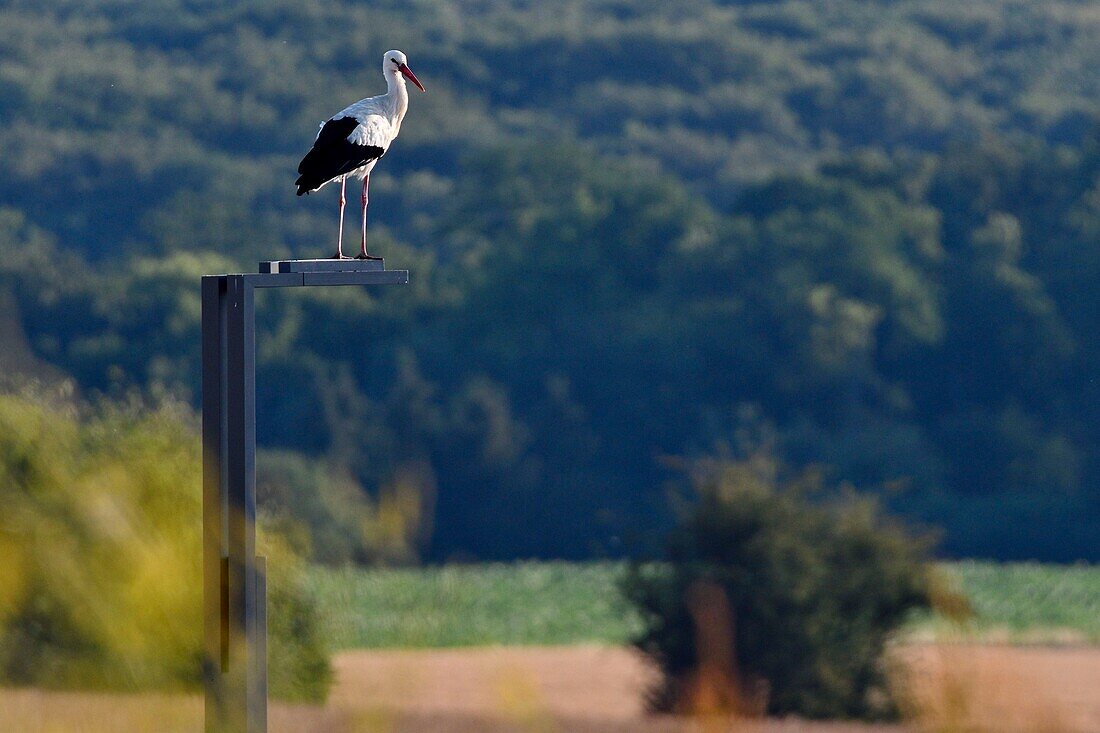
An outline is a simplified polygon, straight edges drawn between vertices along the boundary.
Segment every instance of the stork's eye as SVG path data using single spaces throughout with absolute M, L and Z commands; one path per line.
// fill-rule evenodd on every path
M 391 61 L 396 64 L 400 66 L 400 62 L 395 58 L 391 58 Z

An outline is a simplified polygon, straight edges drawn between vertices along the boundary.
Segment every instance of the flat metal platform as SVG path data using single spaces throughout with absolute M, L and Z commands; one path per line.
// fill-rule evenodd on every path
M 257 288 L 308 286 L 362 285 L 407 284 L 409 280 L 409 270 L 385 270 L 384 260 L 330 259 L 265 261 L 259 263 L 259 273 L 243 275 L 247 284 Z
M 325 259 L 287 260 L 279 261 L 265 261 L 259 263 L 259 272 L 264 274 L 271 273 L 305 273 L 328 272 L 350 272 L 381 271 L 385 270 L 384 260 L 363 260 L 354 258 L 342 259 L 327 258 Z

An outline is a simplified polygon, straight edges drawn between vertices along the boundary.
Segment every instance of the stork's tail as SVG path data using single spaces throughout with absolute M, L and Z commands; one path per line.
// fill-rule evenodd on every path
M 305 175 L 301 175 L 295 182 L 297 189 L 296 195 L 301 196 L 310 193 L 318 188 L 318 185 L 312 185 L 313 181 L 307 181 Z

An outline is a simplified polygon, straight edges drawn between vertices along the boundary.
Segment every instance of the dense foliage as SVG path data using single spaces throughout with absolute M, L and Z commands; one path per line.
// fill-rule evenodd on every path
M 201 495 L 199 443 L 186 410 L 168 406 L 153 410 L 106 404 L 91 412 L 74 408 L 68 400 L 54 401 L 7 394 L 0 397 L 0 557 L 0 681 L 9 684 L 55 687 L 88 686 L 129 690 L 198 688 L 201 683 L 202 642 Z M 295 557 L 270 533 L 263 538 L 264 552 L 269 558 L 271 693 L 283 699 L 323 700 L 331 677 L 325 645 L 309 597 L 304 594 Z
M 1100 22 L 1087 3 L 949 2 L 578 2 L 560 6 L 515 1 L 407 3 L 232 3 L 206 9 L 175 0 L 144 4 L 77 0 L 51 4 L 9 3 L 0 12 L 0 145 L 5 162 L 0 199 L 0 314 L 25 353 L 1 355 L 10 370 L 64 369 L 84 391 L 139 389 L 197 400 L 199 274 L 252 267 L 258 258 L 328 253 L 336 226 L 332 191 L 295 200 L 292 171 L 320 120 L 346 102 L 380 89 L 380 53 L 401 47 L 430 92 L 415 96 L 401 136 L 372 179 L 372 236 L 391 267 L 410 267 L 414 284 L 387 292 L 325 291 L 265 294 L 260 301 L 259 410 L 265 500 L 302 549 L 323 560 L 600 555 L 645 550 L 644 536 L 667 524 L 661 457 L 741 449 L 745 434 L 763 434 L 790 462 L 831 466 L 832 476 L 881 490 L 893 509 L 945 527 L 945 549 L 956 554 L 1051 559 L 1097 558 L 1093 523 L 1100 501 L 1100 396 L 1095 375 L 1100 257 L 1100 149 L 1096 143 Z
M 812 476 L 788 482 L 778 478 L 773 462 L 758 459 L 747 463 L 707 466 L 698 479 L 698 497 L 671 534 L 666 564 L 636 567 L 627 577 L 623 589 L 642 614 L 644 629 L 634 642 L 659 668 L 663 675 L 649 702 L 658 711 L 705 712 L 718 709 L 820 718 L 888 716 L 895 712 L 887 682 L 885 644 L 911 610 L 930 606 L 938 590 L 924 557 L 926 547 L 883 519 L 872 503 L 850 497 L 843 507 L 811 504 L 806 493 L 817 488 Z

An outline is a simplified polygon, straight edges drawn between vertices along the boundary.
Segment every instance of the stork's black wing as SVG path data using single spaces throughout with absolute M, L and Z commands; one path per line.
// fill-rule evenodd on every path
M 356 118 L 348 116 L 330 120 L 323 125 L 313 146 L 300 163 L 297 170 L 300 175 L 296 181 L 298 196 L 308 193 L 337 177 L 351 172 L 363 165 L 382 156 L 386 150 L 378 146 L 351 143 L 348 138 L 360 123 Z

